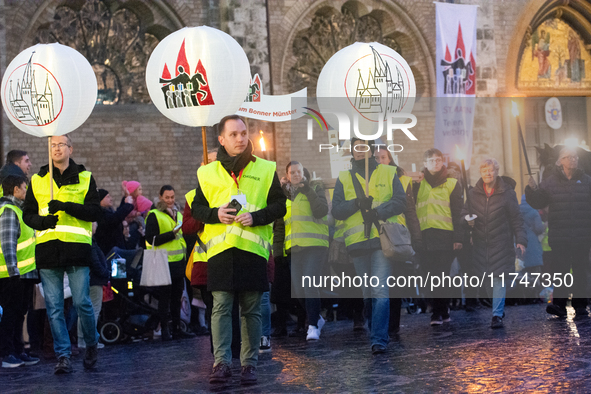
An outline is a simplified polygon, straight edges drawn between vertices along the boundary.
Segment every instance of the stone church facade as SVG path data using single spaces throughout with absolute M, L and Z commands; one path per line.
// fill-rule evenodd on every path
M 251 73 L 262 76 L 264 94 L 288 94 L 307 87 L 309 96 L 314 96 L 317 78 L 325 62 L 338 50 L 356 41 L 377 41 L 398 51 L 411 66 L 417 82 L 417 102 L 414 112 L 420 120 L 415 129 L 418 141 L 406 141 L 398 159 L 401 166 L 409 171 L 414 163 L 419 170 L 422 165 L 422 153 L 433 145 L 435 81 L 435 7 L 432 0 L 218 0 L 21 0 L 0 0 L 0 73 L 4 72 L 8 64 L 20 51 L 39 42 L 59 42 L 73 47 L 82 53 L 93 66 L 99 86 L 99 101 L 89 119 L 72 134 L 75 160 L 93 172 L 99 186 L 118 196 L 121 180 L 141 181 L 146 196 L 154 198 L 162 184 L 172 184 L 182 196 L 195 186 L 197 168 L 202 160 L 201 130 L 176 124 L 164 117 L 150 102 L 145 83 L 145 65 L 153 48 L 168 34 L 186 26 L 208 25 L 229 33 L 245 50 L 251 65 Z M 477 49 L 477 99 L 475 119 L 472 180 L 476 181 L 479 160 L 494 156 L 501 164 L 501 173 L 515 177 L 523 186 L 524 162 L 518 146 L 515 118 L 511 114 L 511 100 L 516 101 L 522 112 L 528 150 L 535 158 L 535 147 L 562 142 L 572 132 L 581 140 L 590 141 L 591 125 L 586 116 L 590 109 L 591 71 L 586 73 L 591 45 L 591 2 L 579 0 L 455 0 L 456 4 L 478 4 Z M 293 144 L 292 138 L 296 132 L 290 123 L 271 123 L 249 119 L 248 124 L 253 142 L 258 141 L 259 131 L 263 131 L 280 176 L 290 160 L 299 160 L 330 184 L 328 162 L 317 153 L 313 145 Z M 12 149 L 27 149 L 36 168 L 47 163 L 47 141 L 19 132 L 2 112 L 0 124 L 2 155 Z M 542 118 L 544 97 L 558 96 L 563 102 L 565 124 L 563 131 L 549 131 Z M 537 56 L 552 71 L 548 76 L 537 75 L 538 61 L 533 55 L 543 34 L 550 36 L 550 54 Z M 208 130 L 208 146 L 218 146 L 214 130 Z M 256 154 L 263 154 L 256 143 Z

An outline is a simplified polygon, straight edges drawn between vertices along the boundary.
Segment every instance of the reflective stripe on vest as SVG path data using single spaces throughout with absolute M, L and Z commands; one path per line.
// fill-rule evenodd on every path
M 431 228 L 453 231 L 453 227 L 452 216 L 450 206 L 450 196 L 457 184 L 457 180 L 453 178 L 448 178 L 446 182 L 434 188 L 432 188 L 428 182 L 423 179 L 420 184 L 417 199 L 417 216 L 419 220 L 421 231 Z
M 167 250 L 168 258 L 169 263 L 183 260 L 186 249 L 186 243 L 182 236 L 182 230 L 179 230 L 175 239 L 158 246 L 158 248 L 162 248 Z M 177 212 L 177 223 L 168 215 L 156 209 L 152 209 L 147 215 L 146 220 L 150 214 L 155 214 L 158 223 L 160 234 L 172 231 L 177 224 L 182 222 L 182 216 L 180 212 Z M 149 249 L 152 245 L 146 239 L 146 245 Z
M 194 189 L 185 194 L 185 198 L 189 208 L 192 208 L 192 206 L 194 199 L 196 195 L 196 189 Z
M 206 245 L 207 253 L 207 260 L 220 253 L 233 247 L 256 254 L 267 260 L 271 251 L 272 229 L 272 224 L 260 226 L 243 226 L 237 222 L 230 224 L 205 224 L 204 234 L 202 239 Z M 275 163 L 257 157 L 255 162 L 249 162 L 245 168 L 239 180 L 240 192 L 246 195 L 247 203 L 238 214 L 246 212 L 255 212 L 267 207 L 267 198 L 275 173 Z M 220 162 L 216 161 L 199 168 L 197 174 L 201 187 L 210 207 L 218 207 L 230 202 L 233 196 L 239 192 L 234 180 L 223 167 Z M 197 248 L 198 253 L 201 248 Z
M 314 218 L 307 196 L 303 193 L 299 193 L 293 202 L 288 199 L 286 203 L 287 212 L 284 218 L 285 222 L 285 238 L 284 249 L 288 250 L 293 246 L 299 246 L 303 247 L 312 246 L 329 246 L 329 236 L 328 221 L 326 216 L 321 219 Z
M 18 268 L 20 275 L 23 275 L 34 270 L 36 268 L 35 259 L 35 232 L 22 221 L 22 210 L 17 206 L 10 204 L 6 204 L 0 208 L 0 217 L 7 208 L 13 210 L 16 214 L 19 221 L 20 229 L 20 235 L 17 241 L 16 255 Z M 9 276 L 5 259 L 0 246 L 0 278 L 5 278 Z
M 91 244 L 92 240 L 92 223 L 78 219 L 70 215 L 63 211 L 56 212 L 59 220 L 55 229 L 50 229 L 36 232 L 37 239 L 36 240 L 37 244 L 55 240 L 71 243 L 80 243 Z M 91 175 L 90 171 L 83 171 L 78 174 L 79 178 L 79 183 L 70 185 L 63 185 L 59 189 L 53 180 L 54 199 L 64 202 L 70 202 L 79 204 L 83 204 L 90 185 Z M 48 204 L 51 199 L 50 194 L 50 181 L 49 172 L 45 176 L 41 177 L 37 174 L 32 177 L 31 184 L 33 188 L 33 192 L 39 208 L 39 215 L 44 216 L 48 215 Z
M 396 167 L 387 165 L 380 165 L 373 171 L 369 181 L 369 195 L 375 198 L 371 206 L 375 207 L 391 199 L 393 191 L 392 186 L 393 180 L 396 176 Z M 344 221 L 343 235 L 347 247 L 367 240 L 364 233 L 364 229 L 363 218 L 359 210 Z M 339 179 L 343 186 L 346 201 L 356 200 L 357 196 L 352 180 L 350 171 L 341 171 L 339 175 Z M 379 234 L 375 226 L 372 226 L 369 239 L 378 238 Z M 357 172 L 356 175 L 362 188 L 365 193 L 365 181 Z M 395 223 L 398 221 L 397 216 L 392 216 L 385 221 Z

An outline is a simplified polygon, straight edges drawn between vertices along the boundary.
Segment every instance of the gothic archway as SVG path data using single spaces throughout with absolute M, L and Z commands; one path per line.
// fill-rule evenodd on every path
M 305 15 L 304 13 L 294 26 L 284 50 L 281 73 L 281 84 L 289 91 L 295 91 L 307 86 L 309 96 L 315 96 L 316 82 L 321 70 L 328 59 L 339 50 L 357 41 L 365 42 L 376 41 L 393 48 L 405 58 L 413 70 L 417 83 L 417 96 L 431 95 L 434 88 L 434 74 L 433 63 L 426 45 L 418 29 L 398 5 L 391 4 L 372 7 L 372 2 L 347 1 L 338 9 L 319 0 Z

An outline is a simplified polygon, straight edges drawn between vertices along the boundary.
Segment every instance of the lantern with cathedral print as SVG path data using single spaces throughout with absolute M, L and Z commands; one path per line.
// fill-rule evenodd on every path
M 97 99 L 97 83 L 93 69 L 85 57 L 70 47 L 55 43 L 51 44 L 38 44 L 19 53 L 8 66 L 3 76 L 0 93 L 2 104 L 9 120 L 21 131 L 39 137 L 46 137 L 64 135 L 76 129 L 86 121 L 93 109 Z
M 151 99 L 160 112 L 174 122 L 189 126 L 214 126 L 222 117 L 236 113 L 248 93 L 250 78 L 250 66 L 244 50 L 231 36 L 217 29 L 205 26 L 198 27 L 186 27 L 169 35 L 161 41 L 151 54 L 146 70 L 146 83 Z
M 391 123 L 405 123 L 414 105 L 416 90 L 416 83 L 410 67 L 403 57 L 391 48 L 376 42 L 366 43 L 357 42 L 340 50 L 329 59 L 319 75 L 316 92 L 320 110 L 327 121 L 337 130 L 340 120 L 335 113 L 345 114 L 350 122 L 352 134 L 356 128 L 363 135 L 378 137 L 386 133 L 388 118 Z

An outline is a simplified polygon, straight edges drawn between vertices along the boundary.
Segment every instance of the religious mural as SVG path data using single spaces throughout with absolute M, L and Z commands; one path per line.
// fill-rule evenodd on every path
M 525 49 L 522 54 L 518 77 L 518 89 L 541 88 L 564 88 L 568 89 L 591 88 L 591 56 L 585 49 L 584 43 L 579 34 L 566 23 L 559 19 L 550 19 L 543 23 L 531 34 L 531 38 L 527 40 Z

